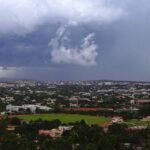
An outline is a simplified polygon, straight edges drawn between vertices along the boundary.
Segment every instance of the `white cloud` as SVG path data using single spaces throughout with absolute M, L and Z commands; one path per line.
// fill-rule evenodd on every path
M 122 8 L 120 6 L 113 4 L 112 0 L 58 0 L 0 0 L 0 34 L 6 34 L 13 33 L 21 35 L 32 32 L 37 27 L 40 25 L 47 23 L 55 23 L 59 22 L 64 23 L 73 24 L 75 25 L 85 23 L 92 23 L 94 22 L 99 24 L 104 23 L 108 23 L 119 18 L 124 12 Z
M 98 45 L 96 44 L 95 43 L 93 39 L 94 37 L 94 33 L 91 33 L 85 37 L 82 41 L 82 42 L 79 47 L 75 47 L 73 48 L 69 46 L 68 45 L 70 44 L 65 44 L 67 40 L 67 43 L 69 43 L 69 38 L 66 33 L 68 28 L 63 26 L 58 29 L 56 37 L 50 41 L 49 46 L 52 48 L 51 53 L 51 58 L 54 63 L 61 63 L 74 64 L 84 66 L 91 66 L 96 65 L 96 58 L 98 54 L 97 51 Z

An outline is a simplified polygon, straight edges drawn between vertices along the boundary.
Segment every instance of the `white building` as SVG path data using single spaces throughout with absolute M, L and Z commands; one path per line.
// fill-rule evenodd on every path
M 25 110 L 23 111 L 30 110 L 31 113 L 35 113 L 36 111 L 36 109 L 44 110 L 45 111 L 49 111 L 53 109 L 51 108 L 46 106 L 36 105 L 28 105 L 16 106 L 9 104 L 11 105 L 7 105 L 6 107 L 6 111 L 9 112 L 19 112 L 21 110 Z

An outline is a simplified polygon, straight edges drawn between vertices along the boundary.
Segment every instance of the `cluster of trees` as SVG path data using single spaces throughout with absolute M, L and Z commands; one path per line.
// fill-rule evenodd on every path
M 146 106 L 142 106 L 140 109 L 139 114 L 142 116 L 150 116 L 150 105 L 144 105 Z
M 61 150 L 135 150 L 137 145 L 141 144 L 144 150 L 150 150 L 150 128 L 136 132 L 129 132 L 127 129 L 127 125 L 123 124 L 114 124 L 110 126 L 107 132 L 104 132 L 102 128 L 96 125 L 89 126 L 83 121 L 74 123 L 73 126 L 74 126 L 72 130 L 64 132 L 62 137 L 54 139 L 48 136 L 42 136 L 38 134 L 38 129 L 48 129 L 57 128 L 62 123 L 58 120 L 50 121 L 41 121 L 43 120 L 32 121 L 28 123 L 20 121 L 18 118 L 14 118 L 8 119 L 8 118 L 0 121 L 0 149 L 5 150 Z M 16 130 L 12 131 L 7 130 L 8 125 L 16 125 Z

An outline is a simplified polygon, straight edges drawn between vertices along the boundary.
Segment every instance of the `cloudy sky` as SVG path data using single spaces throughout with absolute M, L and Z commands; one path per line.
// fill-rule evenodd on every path
M 8 78 L 52 80 L 76 80 L 99 79 L 132 80 L 141 80 L 150 81 L 150 0 L 67 0 L 0 0 L 0 78 Z

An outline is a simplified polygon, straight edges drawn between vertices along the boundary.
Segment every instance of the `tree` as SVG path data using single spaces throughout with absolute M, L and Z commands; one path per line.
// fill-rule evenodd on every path
M 14 117 L 10 119 L 10 123 L 13 125 L 21 125 L 21 122 L 19 118 L 15 117 Z
M 0 120 L 0 135 L 2 135 L 6 133 L 7 133 L 7 129 L 6 131 L 7 125 L 7 121 L 5 119 L 1 119 L 3 120 Z
M 140 108 L 140 112 L 139 110 L 140 115 L 145 116 L 146 116 L 150 115 L 150 105 L 146 105 L 144 106 L 143 106 Z
M 109 132 L 115 135 L 124 135 L 125 133 L 125 129 L 127 129 L 127 125 L 125 124 L 121 124 L 115 123 L 110 126 L 109 127 Z

